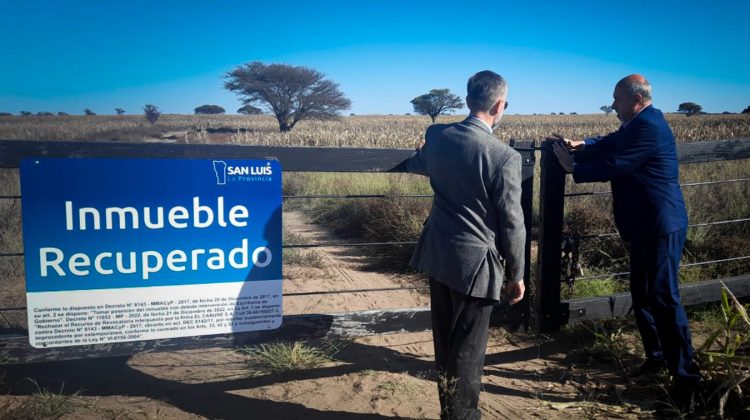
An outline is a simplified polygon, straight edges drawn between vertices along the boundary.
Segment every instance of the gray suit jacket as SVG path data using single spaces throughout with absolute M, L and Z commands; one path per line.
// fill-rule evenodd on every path
M 424 271 L 428 276 L 465 295 L 499 300 L 505 270 L 511 281 L 522 281 L 524 268 L 525 227 L 520 203 L 521 189 L 521 155 L 494 137 L 480 121 L 469 118 L 460 123 L 431 125 L 426 131 L 424 147 L 406 161 L 407 171 L 428 176 L 435 196 L 430 214 L 426 222 L 410 263 L 413 268 Z

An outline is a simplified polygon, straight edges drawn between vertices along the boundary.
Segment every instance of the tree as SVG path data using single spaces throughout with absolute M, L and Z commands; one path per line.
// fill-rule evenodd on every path
M 49 116 L 54 115 L 53 113 L 45 111 L 40 111 L 35 115 L 42 116 Z
M 339 89 L 338 84 L 325 78 L 325 75 L 311 68 L 281 64 L 266 64 L 256 61 L 239 66 L 224 76 L 228 80 L 225 84 L 225 88 L 242 96 L 244 105 L 260 104 L 275 115 L 281 132 L 287 132 L 293 129 L 296 123 L 305 119 L 324 119 L 336 117 L 339 112 L 351 108 L 351 102 Z
M 115 110 L 118 116 L 119 115 L 123 115 L 125 112 L 125 110 L 121 108 L 115 108 Z
M 28 111 L 20 111 L 20 115 L 23 116 L 29 116 L 33 115 L 32 112 Z
M 250 105 L 245 105 L 240 108 L 237 111 L 238 114 L 251 115 L 261 115 L 263 114 L 263 110 L 254 106 Z
M 68 116 L 69 114 L 65 112 L 64 112 L 61 111 L 56 114 L 59 116 Z
M 226 110 L 222 107 L 217 105 L 202 105 L 200 106 L 195 108 L 194 110 L 195 114 L 224 114 Z
M 744 109 L 741 113 L 744 114 L 750 114 L 750 105 Z
M 143 107 L 145 117 L 151 124 L 155 124 L 159 117 L 160 117 L 161 113 L 156 106 L 149 104 L 148 104 Z
M 599 108 L 599 109 L 604 112 L 607 116 L 614 111 L 613 107 L 609 105 L 604 105 Z
M 684 112 L 688 117 L 695 114 L 700 114 L 702 110 L 702 106 L 692 102 L 687 102 L 679 104 L 678 108 L 678 112 Z
M 11 116 L 14 114 L 7 112 L 0 112 L 0 116 Z
M 453 94 L 447 89 L 432 89 L 429 93 L 418 96 L 410 101 L 413 106 L 414 112 L 423 115 L 429 115 L 434 123 L 439 115 L 444 115 L 453 111 L 463 108 L 464 105 L 459 97 Z
M 84 114 L 88 116 L 94 116 L 97 114 L 91 110 L 92 109 L 87 108 L 85 109 L 84 110 Z

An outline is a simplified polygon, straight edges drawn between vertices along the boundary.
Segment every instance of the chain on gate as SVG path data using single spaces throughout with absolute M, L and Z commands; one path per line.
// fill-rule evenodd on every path
M 577 234 L 563 234 L 561 266 L 561 281 L 566 284 L 568 288 L 568 299 L 572 298 L 573 293 L 573 289 L 577 275 L 583 275 L 583 271 L 579 261 L 579 254 L 580 236 Z

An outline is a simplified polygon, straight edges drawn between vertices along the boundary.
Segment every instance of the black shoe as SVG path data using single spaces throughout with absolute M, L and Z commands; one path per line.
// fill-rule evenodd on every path
M 686 381 L 675 381 L 670 391 L 671 397 L 680 411 L 684 413 L 697 412 L 708 406 L 710 394 L 707 383 L 702 376 L 696 380 Z

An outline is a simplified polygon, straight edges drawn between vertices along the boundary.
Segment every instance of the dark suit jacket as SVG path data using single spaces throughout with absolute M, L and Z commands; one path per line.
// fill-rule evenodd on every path
M 600 138 L 587 140 L 584 150 L 575 153 L 576 163 L 573 174 L 575 182 L 611 181 L 615 222 L 623 239 L 629 241 L 663 235 L 687 228 L 688 220 L 682 193 L 679 185 L 677 156 L 674 136 L 663 115 L 658 109 L 649 106 L 644 109 L 625 126 L 621 126 L 619 130 Z
M 521 155 L 491 134 L 481 121 L 471 118 L 459 123 L 431 125 L 427 130 L 425 145 L 405 163 L 408 171 L 428 176 L 435 195 L 431 211 L 417 245 L 410 264 L 441 283 L 465 295 L 499 300 L 505 270 L 513 282 L 523 280 L 525 229 L 520 201 L 521 191 Z

